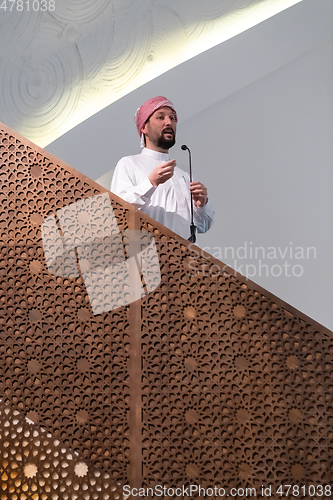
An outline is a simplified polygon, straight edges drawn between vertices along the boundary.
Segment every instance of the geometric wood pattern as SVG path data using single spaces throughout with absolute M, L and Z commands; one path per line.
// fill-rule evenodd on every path
M 70 204 L 108 191 L 5 127 L 1 126 L 0 144 L 1 218 L 0 344 L 0 450 L 1 500 L 28 499 L 121 499 L 124 486 L 151 488 L 158 484 L 170 487 L 196 485 L 206 488 L 216 485 L 226 488 L 256 488 L 256 498 L 266 498 L 260 487 L 272 487 L 271 498 L 293 498 L 275 492 L 280 485 L 298 485 L 301 498 L 331 498 L 333 475 L 333 337 L 330 331 L 157 223 L 114 195 L 109 194 L 120 231 L 143 229 L 154 236 L 160 264 L 161 282 L 153 292 L 132 303 L 101 314 L 93 315 L 82 275 L 70 278 L 50 275 L 44 257 L 41 227 L 43 220 Z M 237 498 L 249 498 L 240 492 Z

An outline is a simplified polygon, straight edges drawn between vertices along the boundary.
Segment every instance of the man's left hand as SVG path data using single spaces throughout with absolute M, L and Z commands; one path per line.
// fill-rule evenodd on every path
M 191 182 L 190 185 L 190 191 L 192 194 L 193 200 L 196 207 L 201 207 L 205 206 L 208 200 L 207 188 L 201 183 L 199 182 Z

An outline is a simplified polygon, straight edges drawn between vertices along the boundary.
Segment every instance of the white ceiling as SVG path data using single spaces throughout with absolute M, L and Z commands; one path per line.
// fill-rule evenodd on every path
M 98 111 L 154 78 L 198 54 L 234 36 L 302 0 L 55 0 L 34 1 L 23 2 L 23 10 L 19 11 L 19 4 L 11 1 L 1 2 L 0 15 L 0 69 L 1 85 L 0 120 L 39 145 L 45 146 Z

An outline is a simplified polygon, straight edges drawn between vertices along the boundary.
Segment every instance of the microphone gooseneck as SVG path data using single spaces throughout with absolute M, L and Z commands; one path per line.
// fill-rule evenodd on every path
M 190 242 L 195 243 L 196 241 L 196 226 L 194 225 L 193 206 L 193 197 L 191 192 L 190 196 L 191 200 L 191 213 L 190 236 L 188 239 Z M 183 150 L 187 150 L 189 155 L 189 164 L 190 178 L 190 182 L 192 182 L 192 174 L 191 155 L 191 151 L 185 144 L 181 146 L 182 151 Z

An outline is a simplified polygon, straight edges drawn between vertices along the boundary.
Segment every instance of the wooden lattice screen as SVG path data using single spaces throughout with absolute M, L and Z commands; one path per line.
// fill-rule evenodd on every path
M 205 493 L 185 490 L 192 484 L 207 489 L 206 498 L 293 498 L 312 499 L 333 498 L 333 340 L 331 332 L 207 254 L 196 252 L 194 247 L 87 178 L 1 124 L 0 153 L 1 260 L 0 411 L 0 499 L 104 500 L 124 498 L 123 486 L 149 488 L 159 485 L 166 487 L 163 498 L 203 498 Z M 141 299 L 99 314 L 93 313 L 84 278 L 84 262 L 80 261 L 77 276 L 56 276 L 50 273 L 44 254 L 41 226 L 44 221 L 71 204 L 98 195 L 110 199 L 122 237 L 109 239 L 115 255 L 125 240 L 126 232 L 140 229 L 154 236 L 159 262 L 161 283 Z M 89 223 L 89 216 L 82 211 L 75 223 L 77 227 Z M 140 497 L 161 498 L 157 491 Z M 296 485 L 290 492 L 282 485 Z M 177 487 L 185 487 L 183 492 L 171 491 Z M 214 485 L 220 488 L 209 495 Z M 127 284 L 120 279 L 117 287 Z M 79 258 L 75 249 L 74 262 Z

